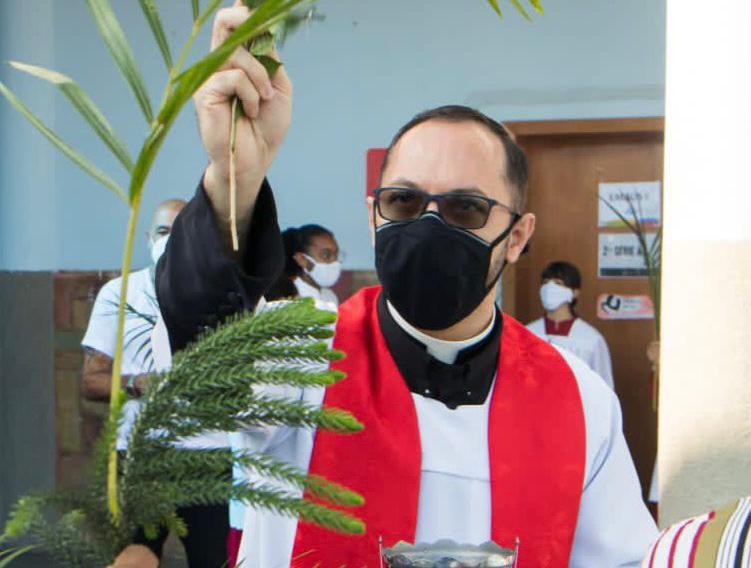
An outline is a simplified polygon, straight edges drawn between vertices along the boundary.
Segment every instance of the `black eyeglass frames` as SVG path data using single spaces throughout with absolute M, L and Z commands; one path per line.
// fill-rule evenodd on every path
M 417 220 L 425 211 L 431 202 L 436 202 L 439 214 L 448 224 L 464 229 L 479 229 L 485 226 L 493 207 L 497 206 L 506 210 L 511 214 L 513 223 L 521 216 L 510 207 L 496 200 L 484 196 L 463 192 L 449 192 L 441 194 L 430 194 L 419 189 L 398 187 L 382 187 L 374 190 L 375 204 L 379 215 L 386 220 L 396 222 L 407 222 Z

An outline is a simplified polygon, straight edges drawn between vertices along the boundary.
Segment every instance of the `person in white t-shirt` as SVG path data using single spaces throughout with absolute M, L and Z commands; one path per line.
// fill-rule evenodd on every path
M 174 220 L 186 203 L 181 199 L 170 199 L 160 204 L 155 210 L 150 227 L 146 235 L 147 243 L 152 261 L 148 267 L 131 273 L 129 277 L 126 311 L 122 367 L 122 385 L 131 398 L 124 412 L 124 423 L 137 409 L 137 400 L 148 374 L 154 370 L 153 354 L 150 346 L 151 332 L 159 313 L 154 284 L 155 264 L 164 251 Z M 118 277 L 106 283 L 98 293 L 82 344 L 85 354 L 81 391 L 83 396 L 90 400 L 107 401 L 110 396 L 112 370 L 117 328 L 117 310 L 120 297 L 122 278 Z M 124 449 L 126 428 L 121 428 L 118 437 L 118 448 Z
M 540 295 L 545 312 L 545 316 L 531 323 L 527 327 L 537 335 L 551 343 L 564 348 L 581 358 L 614 390 L 614 384 L 610 354 L 606 341 L 599 331 L 577 316 L 575 309 L 581 286 L 581 276 L 577 267 L 570 263 L 562 261 L 556 261 L 548 264 L 542 273 Z
M 265 296 L 269 300 L 297 297 L 312 297 L 325 309 L 336 312 L 339 300 L 332 288 L 340 278 L 342 265 L 342 254 L 333 233 L 320 225 L 308 224 L 297 228 L 292 227 L 285 230 L 282 234 L 285 251 L 285 267 L 283 275 L 277 280 Z

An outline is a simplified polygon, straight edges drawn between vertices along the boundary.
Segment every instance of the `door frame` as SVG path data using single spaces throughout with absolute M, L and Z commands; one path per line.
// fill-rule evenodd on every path
M 638 117 L 632 118 L 584 119 L 563 120 L 517 121 L 503 123 L 516 138 L 540 136 L 605 134 L 624 133 L 649 133 L 664 134 L 665 117 Z

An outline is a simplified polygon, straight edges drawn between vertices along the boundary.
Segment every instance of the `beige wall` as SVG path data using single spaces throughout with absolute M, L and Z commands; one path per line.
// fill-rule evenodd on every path
M 668 0 L 665 192 L 664 216 L 665 221 L 659 446 L 659 464 L 661 492 L 660 525 L 703 512 L 739 496 L 751 494 L 751 135 L 751 3 L 746 0 L 727 0 L 715 9 L 691 0 Z

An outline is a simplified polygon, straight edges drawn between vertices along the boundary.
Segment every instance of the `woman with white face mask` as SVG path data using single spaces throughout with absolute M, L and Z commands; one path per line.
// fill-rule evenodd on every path
M 596 372 L 601 376 L 610 387 L 614 389 L 611 360 L 607 344 L 600 332 L 577 316 L 575 308 L 581 286 L 581 275 L 576 266 L 567 262 L 557 261 L 549 264 L 543 271 L 541 281 L 540 296 L 545 312 L 545 316 L 531 323 L 527 327 L 536 334 L 549 342 L 564 348 L 581 358 Z
M 331 288 L 338 281 L 341 274 L 341 253 L 333 233 L 320 225 L 310 224 L 295 228 L 289 228 L 282 233 L 286 258 L 284 274 L 272 287 L 265 296 L 267 300 L 295 297 L 313 297 L 323 309 L 337 310 L 339 300 Z

